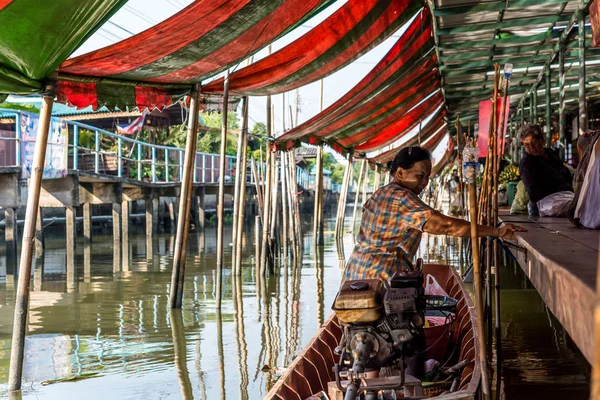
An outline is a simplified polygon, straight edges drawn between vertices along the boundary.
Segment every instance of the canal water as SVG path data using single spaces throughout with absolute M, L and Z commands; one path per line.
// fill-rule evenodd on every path
M 314 251 L 309 225 L 304 225 L 304 255 L 299 267 L 277 268 L 275 276 L 258 285 L 255 270 L 253 228 L 245 234 L 242 279 L 233 279 L 230 270 L 231 250 L 226 248 L 224 279 L 224 299 L 221 313 L 215 311 L 216 231 L 207 227 L 205 234 L 190 233 L 183 309 L 174 313 L 168 308 L 168 297 L 175 234 L 160 234 L 153 238 L 151 255 L 141 228 L 134 225 L 124 257 L 128 262 L 114 261 L 113 236 L 96 234 L 90 247 L 78 242 L 74 269 L 67 268 L 63 228 L 48 227 L 44 257 L 36 261 L 32 275 L 32 287 L 22 397 L 26 399 L 262 399 L 285 367 L 310 339 L 327 316 L 339 284 L 343 255 L 338 254 L 332 231 L 334 222 L 328 219 L 324 250 Z M 502 342 L 504 358 L 501 383 L 502 399 L 558 398 L 588 399 L 589 366 L 561 326 L 550 313 L 519 267 L 508 259 L 502 270 Z M 0 254 L 0 397 L 6 398 L 13 312 L 17 278 L 10 260 Z M 438 262 L 447 262 L 460 268 L 458 240 L 425 237 L 419 253 L 423 258 Z M 352 237 L 347 233 L 343 242 L 345 257 L 352 251 Z

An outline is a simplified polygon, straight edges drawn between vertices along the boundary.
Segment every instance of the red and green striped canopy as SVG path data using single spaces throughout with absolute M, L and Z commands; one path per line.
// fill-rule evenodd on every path
M 229 92 L 243 95 L 264 95 L 285 92 L 318 80 L 344 67 L 389 37 L 410 19 L 421 6 L 420 2 L 409 0 L 350 0 L 337 11 L 316 27 L 289 45 L 261 60 L 231 74 L 229 78 Z M 223 79 L 221 78 L 203 87 L 203 92 L 223 92 Z
M 427 10 L 423 10 L 412 22 L 392 48 L 367 76 L 338 101 L 313 118 L 277 139 L 278 147 L 288 148 L 298 145 L 301 140 L 313 144 L 321 142 L 328 143 L 338 151 L 345 152 L 351 149 L 364 153 L 384 147 L 406 134 L 441 105 L 442 101 L 433 49 L 430 20 Z
M 42 83 L 61 63 L 127 1 L 124 0 L 0 0 L 0 97 L 10 94 L 23 94 L 39 92 L 42 88 Z
M 445 111 L 439 110 L 420 130 L 416 135 L 400 144 L 375 156 L 370 157 L 370 160 L 375 163 L 384 165 L 393 159 L 401 147 L 407 147 L 421 144 L 429 150 L 432 151 L 439 143 L 447 133 L 445 119 Z M 432 146 L 431 144 L 436 144 Z

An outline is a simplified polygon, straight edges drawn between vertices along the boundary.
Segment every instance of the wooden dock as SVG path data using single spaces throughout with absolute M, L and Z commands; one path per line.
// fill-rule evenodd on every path
M 508 210 L 500 211 L 500 218 L 504 221 L 520 225 L 526 228 L 528 232 L 518 233 L 516 242 L 522 249 L 511 248 L 512 253 L 550 310 L 559 320 L 588 361 L 592 364 L 594 351 L 594 310 L 598 300 L 596 293 L 596 276 L 599 257 L 600 231 L 576 228 L 565 218 L 554 218 L 532 217 L 525 215 L 509 215 Z

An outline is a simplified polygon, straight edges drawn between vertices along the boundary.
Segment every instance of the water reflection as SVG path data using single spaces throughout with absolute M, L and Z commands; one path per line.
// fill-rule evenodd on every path
M 118 257 L 111 235 L 95 235 L 93 243 L 78 245 L 72 266 L 65 262 L 64 236 L 59 227 L 55 233 L 49 229 L 44 257 L 36 259 L 34 266 L 24 376 L 23 399 L 63 399 L 66 390 L 72 398 L 101 399 L 108 398 L 131 399 L 148 398 L 185 399 L 261 399 L 275 383 L 283 367 L 293 360 L 327 317 L 339 284 L 345 257 L 352 250 L 352 239 L 349 234 L 337 242 L 331 234 L 325 236 L 325 246 L 313 251 L 312 234 L 306 229 L 303 258 L 291 257 L 286 265 L 280 257 L 275 259 L 275 273 L 266 278 L 256 274 L 252 227 L 247 231 L 242 276 L 234 279 L 229 265 L 225 265 L 223 281 L 224 297 L 222 311 L 215 312 L 215 261 L 216 235 L 214 229 L 190 233 L 183 310 L 170 312 L 168 299 L 174 235 L 168 234 L 155 235 L 149 244 L 144 234 L 132 225 L 127 248 L 118 245 Z M 518 267 L 506 260 L 507 267 L 502 269 L 502 342 L 505 360 L 500 385 L 506 398 L 546 397 L 554 399 L 567 392 L 569 397 L 582 398 L 587 394 L 587 364 L 558 323 L 547 311 L 537 294 Z M 4 255 L 0 256 L 0 397 L 5 397 L 15 290 L 15 275 Z M 461 269 L 469 246 L 456 239 L 435 238 L 424 235 L 420 253 L 426 260 L 450 263 Z M 41 381 L 94 374 L 95 378 L 40 386 Z M 333 221 L 327 220 L 326 232 L 333 230 Z M 227 252 L 224 260 L 232 259 Z

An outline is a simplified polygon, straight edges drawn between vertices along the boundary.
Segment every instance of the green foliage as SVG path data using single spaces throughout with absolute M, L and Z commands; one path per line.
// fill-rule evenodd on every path
M 218 113 L 212 113 L 202 112 L 201 117 L 204 122 L 204 126 L 209 129 L 200 131 L 200 138 L 198 142 L 198 151 L 208 153 L 220 153 L 222 122 L 222 115 Z M 237 152 L 237 144 L 238 136 L 228 133 L 226 147 L 226 154 L 229 155 L 235 156 Z M 238 115 L 234 112 L 229 112 L 227 126 L 228 124 L 228 131 L 239 131 L 240 128 Z
M 332 172 L 331 178 L 333 183 L 336 184 L 340 184 L 342 183 L 345 169 L 345 166 L 341 164 L 337 163 L 332 165 L 330 169 Z
M 12 110 L 29 112 L 33 113 L 38 114 L 40 113 L 40 109 L 33 104 L 29 103 L 17 103 L 5 102 L 0 104 L 0 109 L 8 109 Z
M 329 169 L 335 164 L 339 164 L 338 163 L 334 156 L 330 153 L 324 152 L 323 157 L 323 164 L 324 168 Z

